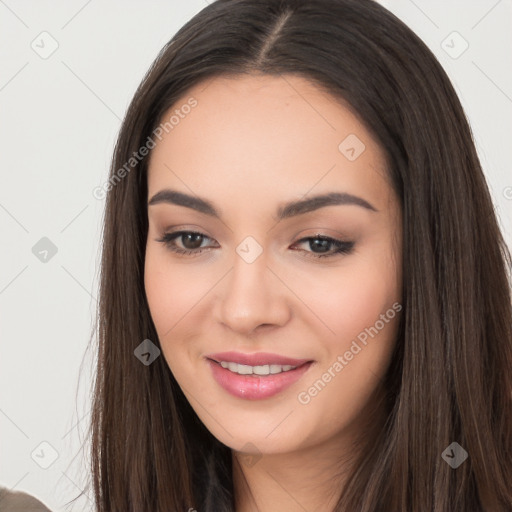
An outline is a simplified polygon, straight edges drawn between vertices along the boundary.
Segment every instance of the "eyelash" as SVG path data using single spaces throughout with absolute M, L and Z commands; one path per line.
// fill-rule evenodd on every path
M 319 235 L 318 236 L 306 237 L 297 241 L 294 245 L 306 242 L 312 240 L 320 240 L 327 241 L 336 248 L 334 251 L 326 254 L 319 254 L 303 250 L 308 256 L 316 259 L 332 257 L 341 254 L 350 254 L 352 251 L 354 246 L 354 242 L 340 240 L 325 236 Z M 171 251 L 184 256 L 196 256 L 203 252 L 207 247 L 194 250 L 178 248 L 173 241 L 181 236 L 186 235 L 197 235 L 203 237 L 203 239 L 210 239 L 202 233 L 193 231 L 178 231 L 173 233 L 165 233 L 160 239 L 156 239 L 157 242 L 161 242 Z

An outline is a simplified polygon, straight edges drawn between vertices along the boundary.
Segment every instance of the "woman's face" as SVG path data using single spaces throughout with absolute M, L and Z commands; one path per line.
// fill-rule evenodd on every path
M 387 180 L 384 154 L 363 125 L 347 108 L 306 80 L 289 74 L 281 77 L 246 75 L 234 78 L 220 77 L 194 87 L 164 115 L 163 123 L 174 117 L 152 151 L 148 173 L 148 208 L 149 226 L 145 264 L 145 290 L 165 360 L 195 412 L 215 437 L 235 450 L 256 453 L 286 453 L 330 441 L 357 425 L 358 416 L 379 384 L 388 366 L 395 341 L 401 304 L 401 216 L 398 202 Z

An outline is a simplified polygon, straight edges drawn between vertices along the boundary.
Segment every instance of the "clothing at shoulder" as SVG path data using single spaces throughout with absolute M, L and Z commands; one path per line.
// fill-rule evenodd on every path
M 21 491 L 10 491 L 9 489 L 0 486 L 0 512 L 51 512 L 51 510 L 45 506 L 42 502 L 29 494 Z

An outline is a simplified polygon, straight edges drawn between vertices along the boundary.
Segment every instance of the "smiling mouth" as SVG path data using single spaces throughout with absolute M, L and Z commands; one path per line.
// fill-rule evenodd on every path
M 224 390 L 238 398 L 249 400 L 259 400 L 269 398 L 283 391 L 298 381 L 310 368 L 315 362 L 310 360 L 294 360 L 299 362 L 297 366 L 282 364 L 246 365 L 230 361 L 217 361 L 207 357 L 206 361 L 210 367 L 214 379 Z
M 229 361 L 218 361 L 210 359 L 212 361 L 233 373 L 246 376 L 256 376 L 254 377 L 262 376 L 275 375 L 293 370 L 308 363 L 308 362 L 303 363 L 296 366 L 291 365 L 269 364 L 252 366 Z

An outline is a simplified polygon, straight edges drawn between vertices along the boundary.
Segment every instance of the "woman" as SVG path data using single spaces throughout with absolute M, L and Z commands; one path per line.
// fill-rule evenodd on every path
M 107 187 L 99 316 L 99 353 L 92 422 L 92 463 L 94 491 L 99 511 L 265 511 L 271 510 L 374 511 L 511 511 L 512 425 L 510 254 L 502 238 L 466 118 L 449 79 L 427 47 L 401 21 L 372 0 L 216 0 L 189 21 L 163 49 L 135 94 L 120 131 Z

